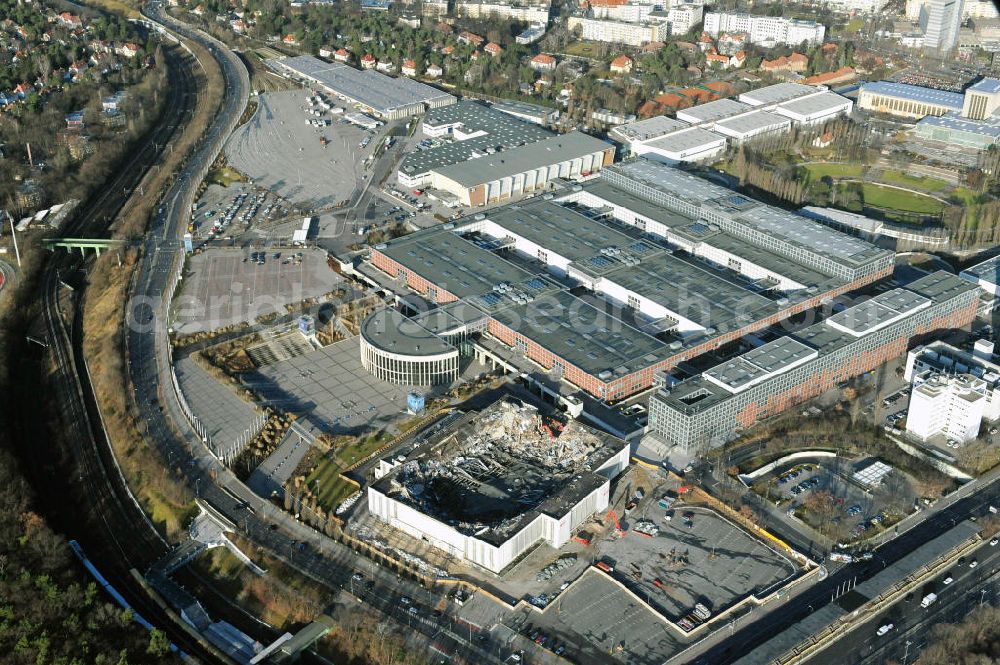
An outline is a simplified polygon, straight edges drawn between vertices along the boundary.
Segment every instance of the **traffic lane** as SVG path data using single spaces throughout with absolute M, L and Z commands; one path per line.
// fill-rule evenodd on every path
M 859 657 L 871 657 L 879 650 L 885 649 L 889 642 L 899 639 L 903 635 L 932 621 L 937 611 L 938 603 L 945 603 L 957 596 L 962 596 L 981 586 L 984 578 L 994 575 L 1000 565 L 1000 547 L 985 542 L 972 553 L 963 556 L 963 564 L 954 563 L 946 569 L 861 623 L 852 631 L 809 661 L 810 665 L 841 665 L 847 653 L 844 649 Z M 925 591 L 936 593 L 939 599 L 927 608 L 920 606 Z M 877 634 L 881 627 L 892 624 L 893 628 L 883 636 Z M 973 559 L 979 563 L 976 567 L 970 569 L 969 564 Z M 954 580 L 947 585 L 942 582 L 949 576 Z

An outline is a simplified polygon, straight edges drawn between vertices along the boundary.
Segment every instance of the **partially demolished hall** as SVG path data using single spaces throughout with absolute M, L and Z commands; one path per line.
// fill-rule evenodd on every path
M 629 444 L 574 421 L 566 423 L 544 416 L 534 407 L 507 396 L 480 412 L 454 412 L 406 441 L 395 457 L 382 460 L 377 473 L 382 477 L 368 488 L 368 509 L 373 516 L 413 537 L 423 539 L 451 555 L 497 574 L 542 540 L 556 549 L 566 543 L 575 529 L 609 504 L 610 480 L 623 471 L 629 463 Z

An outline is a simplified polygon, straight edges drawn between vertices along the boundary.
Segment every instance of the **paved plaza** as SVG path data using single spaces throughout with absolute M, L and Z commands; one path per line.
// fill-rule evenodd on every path
M 615 565 L 614 577 L 670 619 L 676 621 L 692 611 L 696 603 L 703 604 L 716 615 L 751 595 L 767 595 L 794 577 L 798 569 L 794 562 L 711 510 L 680 506 L 670 512 L 674 515 L 669 523 L 661 518 L 665 512 L 652 505 L 646 518 L 654 520 L 660 529 L 657 536 L 647 537 L 630 529 L 624 538 L 600 542 L 600 554 Z M 690 527 L 682 516 L 691 513 Z
M 225 450 L 241 437 L 259 416 L 252 406 L 238 396 L 229 388 L 221 384 L 203 368 L 190 356 L 177 357 L 175 364 L 175 370 L 179 386 L 192 412 L 204 425 L 213 448 L 217 451 Z
M 427 392 L 423 389 L 387 383 L 376 378 L 363 368 L 360 357 L 359 338 L 354 337 L 302 355 L 266 366 L 244 376 L 244 382 L 274 408 L 296 414 L 305 429 L 312 427 L 331 434 L 359 434 L 389 427 L 406 409 L 406 395 L 412 390 Z

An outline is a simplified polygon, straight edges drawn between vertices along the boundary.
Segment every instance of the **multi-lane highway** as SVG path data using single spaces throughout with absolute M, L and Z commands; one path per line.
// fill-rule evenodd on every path
M 858 624 L 852 632 L 833 642 L 825 649 L 807 662 L 811 665 L 840 665 L 845 662 L 860 665 L 882 665 L 889 662 L 906 663 L 915 661 L 930 637 L 929 630 L 934 625 L 961 621 L 970 611 L 983 604 L 996 604 L 1000 593 L 1000 547 L 984 542 L 974 551 L 963 556 L 945 571 L 896 602 L 884 608 L 867 620 Z M 921 597 L 931 592 L 938 594 L 938 600 L 926 608 L 921 606 Z M 893 626 L 882 635 L 877 634 L 881 627 Z M 947 585 L 942 582 L 949 577 L 951 581 Z
M 140 614 L 166 630 L 172 641 L 188 653 L 213 663 L 212 657 L 195 638 L 172 623 L 174 619 L 152 600 L 129 572 L 134 568 L 142 568 L 167 550 L 167 546 L 134 502 L 114 462 L 88 380 L 80 343 L 81 339 L 79 301 L 63 285 L 62 279 L 71 280 L 79 259 L 74 256 L 54 255 L 48 262 L 40 281 L 46 338 L 55 371 L 51 382 L 66 430 L 74 432 L 69 441 L 78 472 L 75 477 L 61 476 L 37 485 L 48 489 L 39 500 L 48 503 L 63 501 L 76 490 L 85 492 L 88 513 L 93 519 L 82 519 L 80 513 L 55 506 L 52 512 L 59 527 L 81 542 L 99 569 Z M 98 236 L 106 234 L 110 223 L 126 203 L 130 192 L 138 185 L 150 164 L 156 161 L 194 106 L 196 92 L 191 68 L 196 63 L 177 53 L 167 51 L 168 101 L 157 125 L 135 146 L 132 157 L 109 182 L 104 191 L 84 204 L 69 221 L 64 231 L 67 235 Z M 36 446 L 32 447 L 40 457 L 50 457 L 52 452 Z M 50 468 L 51 458 L 30 467 L 41 470 Z M 66 328 L 64 315 L 73 321 L 74 329 Z M 60 308 L 60 296 L 69 295 Z

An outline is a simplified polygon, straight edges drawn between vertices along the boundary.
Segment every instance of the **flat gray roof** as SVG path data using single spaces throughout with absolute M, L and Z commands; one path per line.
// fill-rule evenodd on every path
M 576 297 L 564 291 L 547 295 L 531 303 L 509 307 L 497 311 L 492 314 L 496 320 L 526 337 L 536 340 L 552 353 L 588 374 L 600 377 L 603 372 L 609 372 L 608 379 L 616 378 L 652 364 L 665 357 L 669 350 L 665 343 L 641 331 L 622 320 L 608 303 L 590 296 Z
M 743 133 L 774 128 L 789 127 L 791 122 L 788 118 L 766 111 L 753 111 L 753 112 L 727 119 L 718 121 L 715 125 L 717 131 L 724 129 L 736 133 Z
M 610 247 L 626 247 L 636 242 L 632 237 L 618 231 L 612 227 L 552 201 L 537 199 L 496 209 L 486 213 L 488 219 L 511 232 L 563 256 L 572 262 L 599 254 L 602 249 Z
M 898 288 L 878 295 L 871 299 L 833 315 L 827 320 L 828 324 L 835 325 L 849 330 L 856 335 L 867 333 L 892 321 L 906 316 L 923 307 L 927 306 L 931 303 L 930 299 L 908 290 Z
M 885 251 L 865 241 L 846 234 L 834 231 L 820 223 L 780 209 L 760 204 L 745 212 L 738 215 L 738 219 L 771 235 L 781 238 L 787 242 L 794 243 L 839 260 L 853 262 L 868 259 Z
M 372 70 L 358 70 L 344 63 L 328 63 L 312 56 L 296 56 L 275 61 L 281 66 L 321 85 L 334 92 L 372 109 L 381 114 L 386 114 L 394 110 L 422 104 L 442 104 L 455 100 L 454 96 L 427 85 L 405 77 L 393 78 Z
M 979 280 L 992 284 L 1000 284 L 1000 256 L 996 256 L 962 270 L 963 275 L 969 275 Z
M 612 130 L 612 133 L 618 134 L 627 141 L 644 141 L 658 137 L 678 129 L 682 129 L 689 126 L 686 122 L 667 116 L 657 116 L 648 119 L 620 126 Z
M 780 373 L 816 355 L 816 350 L 790 337 L 782 337 L 704 372 L 703 376 L 708 377 L 725 386 L 732 392 L 736 392 L 760 380 Z
M 362 324 L 361 333 L 364 339 L 372 345 L 384 351 L 413 356 L 435 356 L 457 350 L 430 331 L 394 309 L 383 309 L 368 316 Z
M 541 127 L 521 120 L 474 101 L 463 101 L 455 104 L 430 110 L 424 118 L 424 124 L 430 126 L 461 124 L 463 133 L 485 132 L 485 135 L 460 141 L 450 141 L 426 150 L 415 150 L 405 155 L 398 170 L 412 176 L 473 159 L 552 137 L 552 133 Z
M 866 262 L 889 252 L 861 239 L 834 230 L 820 223 L 756 201 L 726 188 L 687 172 L 643 159 L 618 164 L 608 170 L 620 173 L 649 186 L 663 191 L 685 201 L 704 204 L 710 202 L 715 207 L 723 209 L 732 219 L 794 245 L 800 246 L 850 265 Z
M 552 113 L 558 113 L 558 109 L 519 101 L 508 100 L 494 103 L 493 108 L 503 113 L 508 114 L 514 113 L 531 117 L 544 122 Z
M 438 174 L 466 187 L 471 187 L 505 177 L 511 176 L 537 168 L 584 156 L 613 147 L 611 144 L 578 131 L 574 131 L 564 135 L 556 135 L 529 144 L 436 169 Z
M 715 121 L 749 111 L 753 107 L 735 100 L 725 98 L 677 111 L 686 121 L 697 123 Z
M 797 99 L 780 104 L 778 108 L 794 113 L 806 116 L 817 113 L 830 111 L 836 108 L 843 106 L 848 100 L 840 95 L 832 92 L 825 92 L 813 95 Z
M 448 230 L 439 227 L 400 238 L 389 242 L 379 251 L 433 283 L 447 290 L 459 298 L 467 298 L 493 292 L 494 286 L 502 282 L 519 283 L 532 278 L 533 274 Z
M 817 92 L 819 88 L 813 86 L 789 82 L 783 82 L 744 93 L 739 95 L 738 99 L 752 106 L 758 106 L 784 102 Z
M 732 392 L 705 378 L 704 373 L 682 382 L 659 394 L 659 399 L 673 408 L 686 413 L 695 413 L 714 406 L 733 396 Z M 939 303 L 963 292 L 977 287 L 942 270 L 914 281 L 904 289 L 897 289 L 903 293 L 886 292 L 889 297 L 885 302 L 902 308 L 906 302 L 917 304 L 925 297 Z M 828 325 L 828 319 L 792 333 L 788 336 L 807 348 L 815 349 L 821 358 L 844 346 L 856 341 L 858 337 Z M 896 312 L 879 303 L 887 310 Z M 835 317 L 850 311 L 846 310 Z M 755 353 L 758 349 L 747 353 Z
M 683 152 L 704 146 L 708 146 L 726 140 L 724 136 L 699 127 L 692 127 L 680 130 L 653 140 L 645 142 L 646 146 L 670 152 Z
M 644 259 L 636 266 L 623 266 L 603 276 L 607 279 L 649 299 L 705 328 L 712 327 L 719 331 L 734 329 L 778 311 L 779 307 L 771 300 L 692 262 L 667 253 L 659 253 Z

